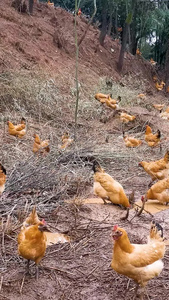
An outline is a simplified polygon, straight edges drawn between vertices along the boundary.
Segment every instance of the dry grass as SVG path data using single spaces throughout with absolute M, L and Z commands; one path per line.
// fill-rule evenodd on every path
M 125 147 L 122 137 L 122 128 L 119 119 L 112 118 L 105 124 L 100 122 L 100 118 L 108 115 L 109 111 L 95 100 L 92 95 L 88 98 L 81 92 L 77 132 L 77 141 L 64 151 L 60 151 L 58 146 L 61 142 L 61 135 L 67 130 L 73 138 L 74 130 L 74 96 L 66 98 L 62 96 L 55 81 L 44 76 L 33 77 L 25 74 L 7 74 L 0 77 L 0 84 L 3 102 L 1 120 L 2 129 L 0 130 L 2 161 L 7 170 L 7 178 L 6 189 L 1 199 L 0 206 L 1 217 L 0 240 L 2 250 L 1 267 L 0 297 L 6 295 L 11 299 L 11 286 L 12 288 L 12 297 L 20 298 L 22 293 L 26 298 L 35 299 L 37 291 L 47 298 L 51 290 L 55 291 L 53 296 L 59 299 L 104 299 L 108 300 L 114 297 L 118 299 L 131 299 L 133 292 L 131 288 L 124 293 L 127 283 L 127 279 L 112 271 L 109 266 L 111 261 L 112 245 L 110 238 L 112 224 L 118 223 L 121 215 L 121 210 L 111 209 L 109 205 L 100 207 L 95 205 L 92 212 L 92 206 L 82 204 L 81 199 L 91 195 L 93 182 L 92 163 L 94 159 L 98 160 L 108 173 L 120 182 L 123 186 L 128 196 L 134 188 L 136 200 L 140 199 L 141 195 L 145 194 L 149 178 L 142 169 L 138 169 L 138 162 L 146 158 L 147 160 L 161 157 L 163 153 L 160 153 L 159 148 L 151 149 L 144 143 L 139 148 L 129 149 Z M 67 232 L 72 237 L 72 244 L 54 245 L 48 248 L 42 263 L 39 286 L 34 280 L 34 268 L 31 268 L 32 275 L 28 277 L 23 277 L 24 263 L 22 258 L 18 257 L 16 239 L 21 224 L 35 204 L 40 218 L 45 218 L 51 229 L 55 231 Z M 132 241 L 140 243 L 144 242 L 151 218 L 148 214 L 134 218 L 130 224 L 121 220 L 119 225 L 127 228 Z M 27 118 L 27 134 L 21 141 L 8 135 L 5 122 L 8 117 L 16 124 L 22 115 Z M 50 138 L 50 153 L 45 157 L 37 156 L 32 153 L 33 137 L 34 132 L 38 133 L 42 139 Z M 136 122 L 125 126 L 125 130 L 144 140 L 145 123 L 140 116 Z M 135 90 L 130 90 L 117 84 L 113 84 L 112 91 L 116 96 L 121 95 L 124 102 L 130 95 L 134 100 Z M 161 281 L 168 285 L 167 280 L 163 280 L 168 271 L 166 267 L 164 273 L 154 282 L 150 282 L 150 288 L 156 288 L 158 299 L 163 299 Z M 65 204 L 63 200 L 74 199 L 70 204 Z M 159 217 L 159 222 L 165 222 L 164 217 Z M 105 143 L 105 137 L 109 135 L 109 142 Z M 162 151 L 165 152 L 166 143 Z M 161 287 L 160 292 L 157 287 Z
M 97 93 L 99 92 L 107 94 L 111 93 L 113 99 L 117 99 L 118 96 L 122 96 L 121 97 L 120 107 L 141 105 L 141 100 L 137 98 L 137 94 L 144 93 L 146 89 L 146 80 L 142 80 L 141 81 L 139 77 L 134 78 L 130 75 L 125 75 L 120 81 L 120 82 L 113 81 L 113 80 L 106 77 L 101 78 L 96 90 L 94 91 Z
M 7 178 L 6 191 L 8 200 L 7 211 L 9 211 L 11 201 L 16 204 L 15 211 L 21 206 L 25 197 L 24 203 L 38 204 L 49 203 L 52 209 L 65 199 L 90 194 L 92 186 L 92 175 L 91 168 L 93 159 L 99 160 L 105 169 L 115 178 L 125 185 L 126 179 L 131 179 L 138 176 L 141 171 L 137 168 L 138 161 L 143 160 L 145 148 L 147 151 L 147 159 L 151 159 L 152 151 L 156 154 L 156 150 L 146 148 L 146 143 L 137 149 L 126 149 L 123 142 L 120 122 L 117 119 L 117 130 L 114 125 L 114 132 L 109 134 L 109 143 L 105 144 L 105 133 L 109 132 L 109 128 L 98 120 L 108 114 L 108 110 L 91 96 L 90 99 L 83 98 L 83 94 L 81 94 L 79 106 L 79 112 L 77 132 L 78 139 L 71 147 L 62 152 L 57 148 L 61 141 L 61 136 L 64 131 L 69 131 L 72 137 L 74 133 L 74 101 L 73 97 L 67 104 L 66 98 L 62 96 L 55 81 L 46 77 L 42 73 L 32 74 L 25 72 L 19 74 L 13 73 L 1 74 L 0 81 L 3 115 L 1 115 L 1 123 L 5 129 L 0 132 L 3 143 L 1 144 L 2 161 L 7 169 Z M 16 124 L 19 120 L 22 114 L 27 120 L 27 135 L 21 140 L 11 137 L 7 133 L 7 128 L 5 124 L 7 117 Z M 39 157 L 32 154 L 33 136 L 34 132 L 38 133 L 42 139 L 50 138 L 50 145 L 51 151 L 47 157 Z M 129 96 L 136 94 L 135 90 L 130 90 L 114 82 L 110 90 L 106 92 L 112 92 L 115 96 L 121 95 L 123 104 Z M 143 134 L 145 125 L 140 118 L 136 124 L 127 129 L 136 135 L 144 138 Z M 102 79 L 101 83 L 106 90 L 106 79 Z M 127 190 L 130 183 L 126 185 Z M 16 200 L 16 195 L 20 197 Z
M 58 106 L 59 100 L 60 100 L 56 83 L 51 79 L 46 76 L 42 73 L 39 72 L 35 73 L 31 73 L 22 71 L 19 73 L 1 73 L 0 80 L 0 85 L 1 93 L 0 91 L 1 98 L 1 102 L 2 110 L 7 114 L 9 118 L 14 118 L 18 112 L 26 117 L 27 116 L 34 118 L 40 121 L 44 118 L 47 120 L 56 117 L 57 108 L 55 111 L 53 108 Z

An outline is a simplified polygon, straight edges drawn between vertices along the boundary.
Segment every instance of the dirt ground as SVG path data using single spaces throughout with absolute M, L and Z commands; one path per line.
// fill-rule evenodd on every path
M 31 299 L 98 299 L 129 299 L 133 297 L 135 284 L 132 280 L 128 287 L 128 279 L 112 270 L 110 266 L 113 246 L 111 235 L 113 225 L 117 224 L 127 230 L 131 243 L 146 243 L 151 221 L 153 218 L 163 226 L 165 238 L 169 239 L 168 221 L 168 209 L 155 214 L 153 217 L 146 213 L 132 219 L 135 211 L 130 212 L 129 221 L 123 221 L 119 218 L 126 213 L 122 209 L 111 204 L 104 205 L 103 203 L 93 204 L 83 204 L 81 199 L 93 197 L 92 189 L 93 181 L 92 165 L 90 161 L 84 163 L 82 155 L 99 158 L 106 170 L 123 185 L 128 196 L 134 188 L 136 201 L 144 195 L 150 179 L 143 170 L 138 168 L 138 162 L 144 159 L 145 155 L 147 159 L 156 159 L 162 157 L 167 148 L 168 142 L 164 140 L 161 152 L 159 147 L 152 149 L 143 144 L 140 148 L 127 150 L 119 133 L 110 134 L 108 145 L 97 134 L 100 144 L 96 143 L 95 148 L 84 151 L 85 147 L 67 150 L 58 160 L 60 164 L 60 170 L 62 170 L 62 163 L 66 165 L 67 171 L 75 172 L 78 177 L 67 179 L 67 187 L 63 182 L 53 191 L 47 187 L 50 182 L 46 181 L 43 186 L 32 186 L 30 179 L 23 180 L 28 170 L 34 164 L 30 172 L 35 171 L 35 166 L 38 166 L 35 176 L 43 181 L 43 173 L 38 177 L 39 166 L 48 167 L 51 170 L 55 152 L 51 152 L 47 158 L 42 159 L 40 166 L 30 155 L 31 150 L 27 153 L 29 160 L 24 158 L 19 162 L 18 157 L 14 170 L 13 157 L 8 156 L 10 149 L 2 150 L 9 165 L 7 185 L 0 204 L 1 215 L 5 225 L 7 214 L 11 216 L 11 223 L 3 238 L 3 230 L 1 234 L 1 286 L 0 299 Z M 25 260 L 17 255 L 17 235 L 23 219 L 35 203 L 37 207 L 38 215 L 46 220 L 50 230 L 68 234 L 71 238 L 71 243 L 59 244 L 49 246 L 41 263 L 39 280 L 35 282 L 35 268 L 33 262 L 31 266 L 31 275 L 24 276 Z M 167 299 L 169 286 L 168 267 L 168 247 L 164 259 L 164 268 L 160 276 L 149 282 L 147 290 L 150 299 Z M 21 152 L 12 137 L 13 151 L 13 156 Z M 23 148 L 30 143 L 29 138 L 20 143 Z M 81 184 L 75 188 L 71 181 L 75 182 L 80 178 Z M 69 158 L 74 156 L 74 162 L 70 165 Z M 61 173 L 53 173 L 53 180 Z M 8 136 L 2 133 L 1 137 L 6 140 Z M 61 191 L 56 189 L 62 188 L 63 198 L 59 195 Z M 111 126 L 111 130 L 116 130 L 116 126 Z M 19 186 L 14 182 L 20 179 Z M 136 134 L 142 136 L 144 133 L 140 132 Z M 102 146 L 105 152 L 100 153 Z M 106 132 L 106 123 L 103 131 Z M 72 167 L 74 163 L 79 166 Z M 68 203 L 62 201 L 68 199 Z M 78 176 L 81 171 L 81 177 Z M 29 135 L 31 136 L 30 128 Z
M 133 299 L 135 283 L 118 274 L 110 268 L 113 245 L 111 234 L 113 225 L 117 224 L 127 230 L 131 243 L 146 243 L 152 218 L 164 227 L 164 236 L 169 239 L 169 226 L 168 209 L 157 213 L 153 216 L 147 213 L 134 218 L 134 210 L 130 212 L 128 222 L 120 219 L 126 212 L 113 204 L 93 203 L 82 203 L 85 198 L 93 198 L 93 183 L 92 160 L 97 159 L 109 174 L 122 184 L 128 196 L 134 189 L 136 202 L 147 192 L 150 177 L 138 166 L 139 161 L 161 159 L 168 148 L 168 140 L 169 122 L 161 119 L 158 112 L 152 107 L 152 103 L 163 103 L 168 107 L 168 96 L 163 92 L 156 92 L 151 76 L 158 70 L 151 68 L 150 64 L 143 59 L 126 54 L 123 74 L 118 74 L 116 66 L 120 45 L 107 37 L 104 48 L 98 45 L 98 30 L 92 26 L 86 37 L 86 42 L 81 44 L 79 67 L 80 95 L 79 111 L 76 131 L 77 141 L 63 153 L 58 148 L 63 132 L 67 131 L 74 137 L 75 80 L 74 75 L 75 64 L 73 42 L 73 16 L 59 8 L 52 10 L 42 3 L 35 7 L 33 17 L 17 13 L 11 6 L 11 0 L 0 4 L 1 43 L 0 52 L 0 144 L 1 160 L 7 171 L 7 181 L 5 191 L 0 200 L 1 221 L 0 226 L 0 300 L 37 300 L 49 299 L 62 300 L 92 300 Z M 39 217 L 45 219 L 51 231 L 65 233 L 70 236 L 72 242 L 49 246 L 41 262 L 39 280 L 35 281 L 35 265 L 31 263 L 31 274 L 24 276 L 25 260 L 17 254 L 17 235 L 23 221 L 35 204 Z M 169 287 L 168 246 L 167 246 L 162 274 L 148 283 L 147 292 L 151 300 L 168 300 Z M 121 125 L 118 112 L 115 117 L 112 112 L 94 99 L 94 91 L 112 92 L 114 97 L 121 96 L 120 111 L 126 111 L 136 116 L 136 121 Z M 37 157 L 32 154 L 33 136 L 35 132 L 45 139 L 49 137 L 51 151 L 47 157 Z M 27 119 L 27 135 L 21 140 L 9 136 L 6 123 L 8 119 L 17 124 L 23 114 Z M 149 148 L 144 140 L 145 125 L 150 124 L 154 132 L 159 128 L 162 135 L 161 147 Z M 130 149 L 125 147 L 122 136 L 122 130 L 144 141 L 139 148 Z M 85 20 L 79 19 L 78 35 L 82 34 L 87 26 Z M 144 100 L 137 97 L 140 92 L 147 93 Z M 47 78 L 39 80 L 42 69 Z
M 32 263 L 31 268 L 31 275 L 24 276 L 25 263 L 22 258 L 18 257 L 17 250 L 16 235 L 5 235 L 5 247 L 1 262 L 2 271 L 1 276 L 2 283 L 1 290 L 0 299 L 93 299 L 129 299 L 133 297 L 133 289 L 135 285 L 132 280 L 128 287 L 128 279 L 115 273 L 110 267 L 112 252 L 112 242 L 111 233 L 113 224 L 118 224 L 126 229 L 132 242 L 137 243 L 145 243 L 149 230 L 150 222 L 152 218 L 147 215 L 143 215 L 139 218 L 135 218 L 131 223 L 129 222 L 120 221 L 119 218 L 122 214 L 121 208 L 117 208 L 112 205 L 81 205 L 76 207 L 75 205 L 68 205 L 60 206 L 50 214 L 42 215 L 51 227 L 66 232 L 71 236 L 72 240 L 71 244 L 58 244 L 48 247 L 46 254 L 41 264 L 39 281 L 35 282 L 35 269 Z M 168 249 L 164 261 L 165 266 L 163 271 L 159 277 L 149 282 L 147 290 L 150 299 L 167 299 L 168 295 Z M 157 214 L 154 218 L 164 226 L 165 235 L 168 236 L 168 210 Z

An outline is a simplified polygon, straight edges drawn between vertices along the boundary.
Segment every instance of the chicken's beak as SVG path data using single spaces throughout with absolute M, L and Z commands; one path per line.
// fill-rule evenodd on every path
M 48 231 L 46 232 L 50 232 L 50 231 L 46 225 L 39 225 L 38 228 L 41 232 Z
M 118 239 L 122 234 L 122 232 L 118 230 L 117 231 L 113 231 L 112 233 L 112 237 L 114 240 L 118 240 Z

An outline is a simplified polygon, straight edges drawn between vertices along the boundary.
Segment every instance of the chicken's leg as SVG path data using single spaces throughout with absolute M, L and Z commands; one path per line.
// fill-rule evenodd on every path
M 107 204 L 106 200 L 108 200 L 108 198 L 106 197 L 101 199 L 104 201 L 104 204 Z
M 36 280 L 38 280 L 39 276 L 39 269 L 37 264 L 36 267 L 36 274 L 35 272 L 36 276 Z
M 120 218 L 122 220 L 127 220 L 129 215 L 129 208 L 127 208 L 127 210 L 126 215 Z
M 143 287 L 142 291 L 140 295 L 140 300 L 143 300 L 144 299 L 144 295 L 146 292 L 147 298 L 149 300 L 150 300 L 149 296 L 147 292 L 146 287 Z
M 137 284 L 136 282 L 136 287 L 135 288 L 133 300 L 135 300 L 137 297 L 137 293 L 139 286 L 138 282 Z
M 28 258 L 26 266 L 26 272 L 24 273 L 29 274 L 30 274 L 29 270 L 30 260 Z
M 140 300 L 143 300 L 144 294 L 144 293 L 143 291 L 140 295 Z

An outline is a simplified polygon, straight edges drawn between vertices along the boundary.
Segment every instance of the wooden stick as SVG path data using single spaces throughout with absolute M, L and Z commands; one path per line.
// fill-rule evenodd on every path
M 151 215 L 153 218 L 153 214 L 152 214 L 144 208 L 143 210 L 147 213 Z M 140 206 L 139 205 L 135 203 L 134 205 L 135 205 L 140 208 L 142 207 Z
M 66 273 L 70 275 L 74 275 L 73 276 L 76 274 L 69 272 L 69 271 L 58 268 L 43 266 L 45 265 L 41 265 L 42 268 L 49 270 L 54 270 Z
M 20 295 L 22 292 L 22 291 L 25 279 L 25 274 L 24 276 L 21 284 L 20 291 Z
M 1 276 L 0 287 L 0 293 L 2 289 L 3 280 L 3 276 Z
M 98 269 L 99 266 L 97 265 L 87 276 L 87 278 L 94 273 L 95 270 Z

